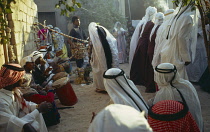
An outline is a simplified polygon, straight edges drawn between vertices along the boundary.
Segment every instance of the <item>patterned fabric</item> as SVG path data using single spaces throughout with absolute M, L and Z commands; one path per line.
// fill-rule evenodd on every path
M 197 125 L 190 112 L 186 112 L 188 113 L 183 117 L 179 119 L 172 121 L 163 121 L 156 119 L 151 118 L 150 114 L 149 116 L 148 114 L 148 121 L 154 132 L 199 132 L 199 129 Z M 152 112 L 156 114 L 168 114 L 169 116 L 172 114 L 174 114 L 180 112 L 182 109 L 183 111 L 184 106 L 180 103 L 176 101 L 170 100 L 165 100 L 157 103 L 152 107 Z
M 10 85 L 14 84 L 20 80 L 20 79 L 24 74 L 25 73 L 24 70 L 20 71 L 22 70 L 16 71 L 19 69 L 21 69 L 21 66 L 18 64 L 9 64 L 7 65 L 3 65 L 3 66 L 0 71 L 0 89 Z M 17 68 L 17 70 L 14 69 L 12 71 L 11 67 Z M 6 67 L 7 66 L 9 67 Z

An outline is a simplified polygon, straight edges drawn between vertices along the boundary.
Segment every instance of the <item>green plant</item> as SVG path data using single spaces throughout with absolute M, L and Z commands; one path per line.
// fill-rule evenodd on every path
M 80 0 L 80 2 L 82 5 L 82 7 L 80 8 L 76 8 L 76 9 L 70 16 L 75 15 L 79 16 L 82 23 L 81 26 L 85 31 L 87 34 L 87 28 L 90 23 L 91 22 L 95 22 L 105 27 L 109 30 L 113 30 L 114 24 L 118 21 L 124 25 L 126 24 L 127 19 L 121 14 L 120 14 L 115 5 L 115 0 L 105 0 L 107 1 L 101 0 Z
M 69 16 L 69 12 L 71 12 L 75 11 L 75 7 L 80 8 L 81 8 L 81 3 L 80 3 L 75 0 L 71 0 L 71 3 L 67 2 L 67 0 L 59 0 L 59 2 L 55 5 L 55 9 L 56 8 L 61 10 L 61 15 L 66 15 L 68 17 Z
M 12 13 L 11 7 L 10 5 L 13 1 L 15 4 L 15 0 L 0 0 L 0 44 L 7 44 L 9 40 L 9 38 L 7 34 L 7 30 L 8 26 L 7 17 L 8 14 Z

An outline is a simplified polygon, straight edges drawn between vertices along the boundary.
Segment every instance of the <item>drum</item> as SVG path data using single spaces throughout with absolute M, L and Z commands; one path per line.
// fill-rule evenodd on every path
M 52 87 L 55 88 L 56 93 L 62 105 L 71 106 L 77 103 L 78 99 L 77 101 L 77 97 L 69 81 L 69 78 L 68 77 L 64 77 L 62 78 L 57 80 L 53 83 Z
M 85 56 L 86 49 L 84 44 L 78 42 L 74 42 L 71 46 L 71 51 L 73 58 L 78 59 L 83 59 Z
M 56 73 L 52 78 L 53 81 L 55 82 L 55 81 L 64 77 L 67 77 L 69 75 L 65 72 L 58 72 L 60 73 Z

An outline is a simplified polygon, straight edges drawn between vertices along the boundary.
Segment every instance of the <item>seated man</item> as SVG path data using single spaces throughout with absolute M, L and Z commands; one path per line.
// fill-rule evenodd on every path
M 31 56 L 27 56 L 22 59 L 21 60 L 21 66 L 24 67 L 26 73 L 25 74 L 23 80 L 24 78 L 23 84 L 22 82 L 19 88 L 23 94 L 23 96 L 27 101 L 31 101 L 35 103 L 39 104 L 45 101 L 52 103 L 53 107 L 50 112 L 48 112 L 44 114 L 43 115 L 46 125 L 49 126 L 58 124 L 60 121 L 60 115 L 57 110 L 54 100 L 54 95 L 53 91 L 55 90 L 51 90 L 47 91 L 48 90 L 46 87 L 47 94 L 44 90 L 44 93 L 41 86 L 40 88 L 39 84 L 37 87 L 35 83 L 34 83 L 31 71 L 34 69 L 34 63 Z M 34 85 L 36 89 L 30 87 L 34 87 Z M 40 89 L 37 89 L 38 88 Z
M 38 105 L 34 103 L 25 101 L 22 96 L 20 91 L 18 88 L 20 85 L 22 79 L 21 79 L 24 74 L 25 73 L 23 68 L 18 64 L 9 64 L 7 65 L 3 65 L 3 66 L 0 70 L 0 125 L 1 123 L 0 131 L 3 132 L 23 132 L 21 131 L 30 132 L 36 132 L 34 131 L 43 132 L 47 132 L 47 129 L 45 124 L 41 113 L 47 112 L 47 111 L 53 106 L 49 103 L 44 102 L 39 105 Z
M 132 107 L 124 105 L 118 104 L 113 104 L 108 106 L 98 113 L 91 124 L 88 130 L 88 132 L 152 132 L 152 130 L 149 125 L 147 121 L 144 117 L 144 112 L 141 113 Z
M 32 73 L 35 83 L 40 85 L 41 86 L 45 86 L 44 82 L 47 82 L 48 77 L 50 76 L 50 72 L 52 69 L 46 62 L 43 58 L 43 54 L 42 53 L 38 51 L 34 51 L 33 53 L 29 55 L 31 58 L 32 56 L 32 58 L 35 63 L 35 67 Z

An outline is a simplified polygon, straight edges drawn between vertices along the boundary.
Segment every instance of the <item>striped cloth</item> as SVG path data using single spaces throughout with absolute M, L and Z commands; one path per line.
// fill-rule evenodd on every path
M 21 78 L 25 73 L 24 68 L 23 70 L 19 64 L 9 64 L 7 65 L 3 65 L 0 71 L 0 89 L 10 85 L 14 84 L 20 80 Z
M 190 112 L 188 111 L 184 116 L 176 120 L 168 121 L 164 121 L 152 118 L 149 114 L 148 116 L 148 121 L 150 125 L 154 132 L 199 132 L 199 129 L 197 125 Z M 164 114 L 169 116 L 173 114 L 177 113 L 184 109 L 184 105 L 179 102 L 171 100 L 164 100 L 155 104 L 152 108 L 152 112 L 156 114 Z

